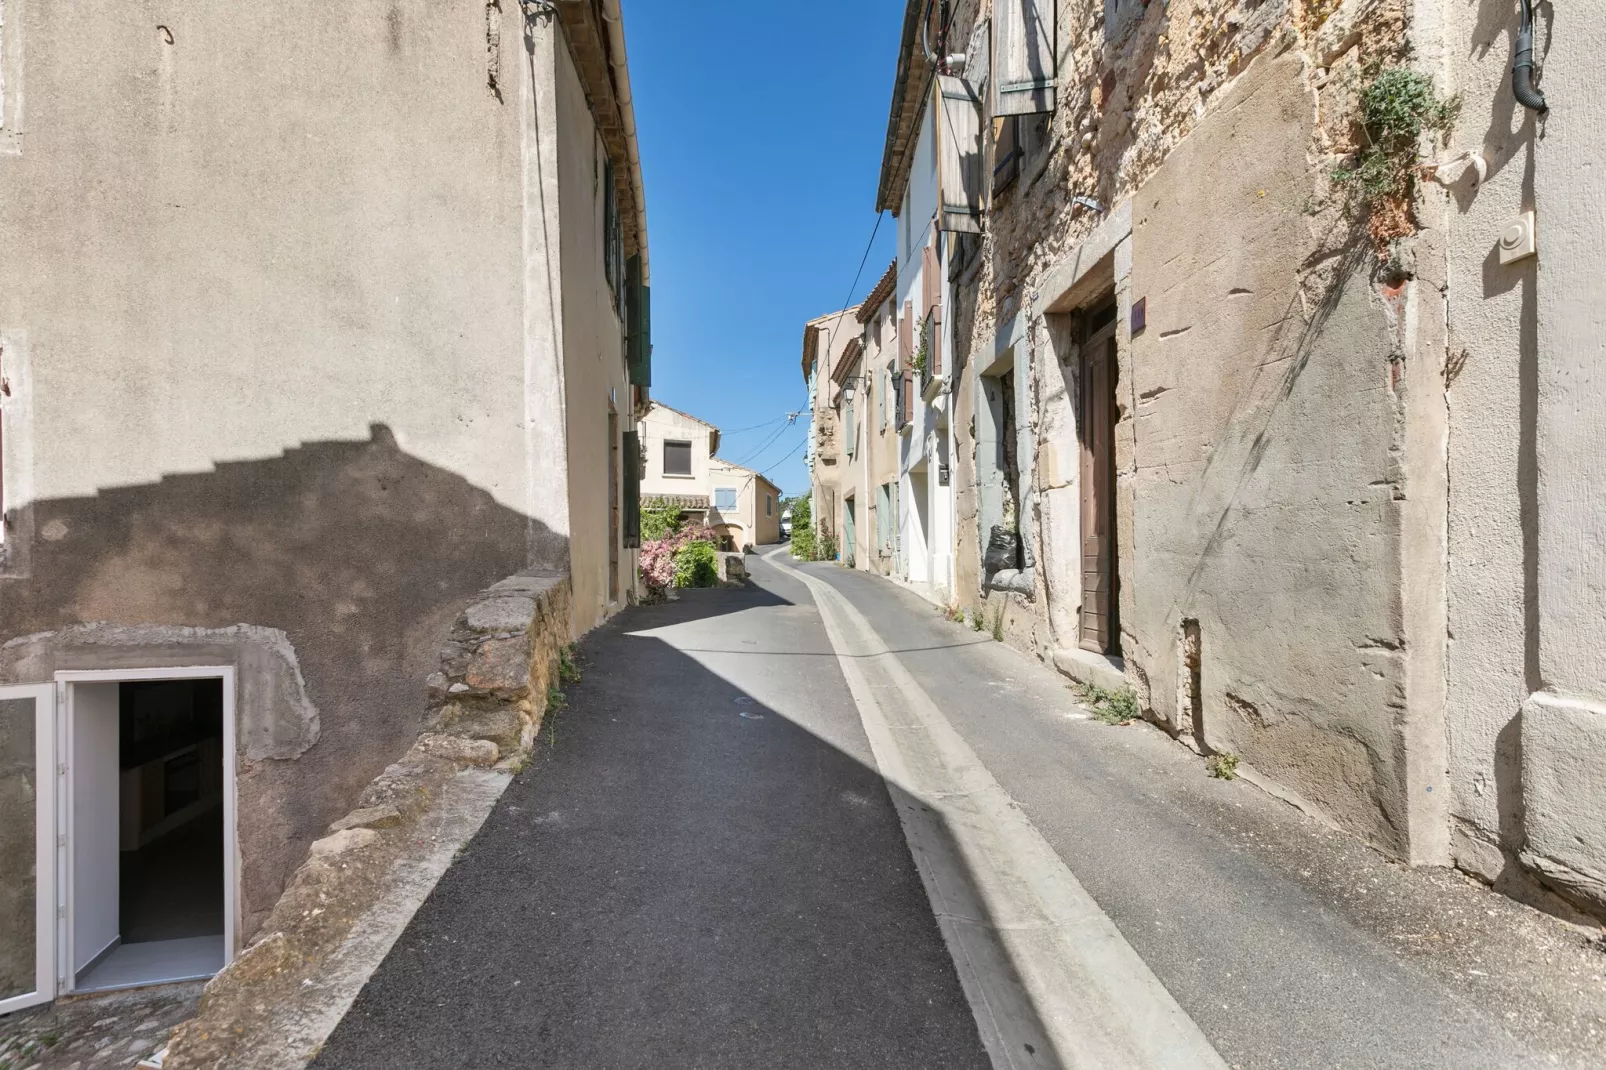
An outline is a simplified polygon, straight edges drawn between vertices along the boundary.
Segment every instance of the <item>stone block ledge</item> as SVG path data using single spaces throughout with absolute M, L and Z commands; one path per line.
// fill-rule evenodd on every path
M 196 1016 L 175 1028 L 159 1064 L 163 1070 L 297 1070 L 310 1062 L 463 844 L 471 839 L 529 753 L 536 738 L 570 633 L 571 586 L 566 572 L 535 571 L 513 575 L 475 596 L 456 620 L 441 650 L 441 668 L 426 679 L 424 730 L 409 751 L 365 787 L 351 812 L 331 824 L 328 835 L 314 843 L 252 943 L 205 986 Z

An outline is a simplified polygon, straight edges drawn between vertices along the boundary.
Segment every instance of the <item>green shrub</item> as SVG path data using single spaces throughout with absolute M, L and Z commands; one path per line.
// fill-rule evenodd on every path
M 814 560 L 835 561 L 838 555 L 838 544 L 835 535 L 831 533 L 821 533 L 817 542 L 817 553 Z
M 799 527 L 794 520 L 794 525 L 790 543 L 791 554 L 797 560 L 815 560 L 816 546 L 815 534 L 811 527 Z
M 641 508 L 641 536 L 644 541 L 658 540 L 679 531 L 683 523 L 680 506 L 658 497 L 643 502 Z
M 812 524 L 811 501 L 809 495 L 803 495 L 792 502 L 790 506 L 792 513 L 792 533 L 790 539 L 790 548 L 792 556 L 799 560 L 813 560 L 816 551 L 815 534 Z
M 674 586 L 678 588 L 699 588 L 718 586 L 718 551 L 712 542 L 701 540 L 693 540 L 676 549 L 674 560 Z

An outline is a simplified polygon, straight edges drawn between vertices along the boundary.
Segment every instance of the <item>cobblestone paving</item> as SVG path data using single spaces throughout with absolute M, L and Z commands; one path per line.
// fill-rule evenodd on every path
M 60 1001 L 53 1005 L 0 1018 L 0 1070 L 127 1070 L 163 1046 L 172 1027 L 193 1014 L 203 986 L 198 983 L 173 985 Z

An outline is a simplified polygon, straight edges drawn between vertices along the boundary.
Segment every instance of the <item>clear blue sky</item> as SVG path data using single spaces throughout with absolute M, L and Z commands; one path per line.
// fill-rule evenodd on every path
M 842 307 L 875 221 L 874 202 L 904 6 L 896 0 L 843 0 L 671 3 L 664 0 L 624 0 L 623 8 L 647 203 L 651 268 L 654 398 L 713 423 L 727 433 L 721 456 L 764 471 L 790 496 L 808 489 L 802 453 L 806 416 L 756 456 L 748 459 L 781 425 L 732 434 L 805 407 L 807 392 L 800 373 L 802 327 L 807 320 Z M 896 227 L 888 214 L 850 301 L 857 301 L 875 283 L 893 254 Z

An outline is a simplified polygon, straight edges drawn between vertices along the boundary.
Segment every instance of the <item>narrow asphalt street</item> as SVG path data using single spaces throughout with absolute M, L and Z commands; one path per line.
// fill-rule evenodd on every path
M 987 1066 L 1490 1067 L 1599 1065 L 1606 1028 L 1606 957 L 1567 927 L 1446 872 L 1402 868 L 1241 781 L 1210 780 L 1198 759 L 1148 726 L 1109 727 L 1088 718 L 1060 676 L 1028 657 L 944 618 L 912 592 L 865 574 L 773 554 L 749 558 L 755 581 L 743 590 L 686 591 L 679 602 L 630 610 L 581 644 L 583 676 L 544 727 L 537 755 L 424 905 L 323 1049 L 317 1067 L 982 1067 Z

